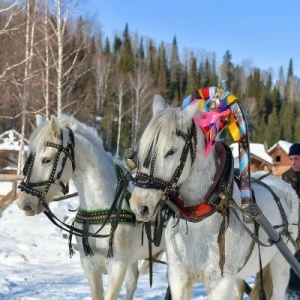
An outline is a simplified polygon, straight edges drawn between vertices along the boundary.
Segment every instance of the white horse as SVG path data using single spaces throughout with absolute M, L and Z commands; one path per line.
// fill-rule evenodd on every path
M 86 126 L 70 116 L 63 115 L 58 118 L 52 116 L 51 121 L 37 127 L 31 136 L 30 141 L 31 156 L 25 167 L 26 179 L 18 199 L 18 205 L 27 215 L 32 216 L 40 213 L 44 210 L 41 199 L 48 205 L 51 201 L 72 178 L 79 195 L 81 212 L 92 212 L 99 211 L 108 212 L 113 202 L 117 184 L 117 180 L 112 157 L 104 151 L 101 139 L 93 128 Z M 142 224 L 138 225 L 129 221 L 120 223 L 114 233 L 113 242 L 113 257 L 108 258 L 109 238 L 99 238 L 89 237 L 88 242 L 93 255 L 85 255 L 81 237 L 76 237 L 80 253 L 81 262 L 91 288 L 93 300 L 104 299 L 103 290 L 102 274 L 108 272 L 109 279 L 105 299 L 117 299 L 126 274 L 126 299 L 132 299 L 137 286 L 138 272 L 138 260 L 148 258 L 148 245 L 146 238 L 142 246 Z M 98 234 L 109 235 L 111 231 L 111 226 L 109 222 Z M 88 231 L 94 233 L 100 228 L 101 224 L 90 225 Z M 163 249 L 160 247 L 153 247 L 153 256 Z M 123 211 L 130 210 L 124 203 L 122 207 Z M 76 227 L 80 228 L 84 225 L 75 223 Z M 130 220 L 130 212 L 125 213 Z
M 198 281 L 203 281 L 210 299 L 219 300 L 242 299 L 243 295 L 238 287 L 245 278 L 256 274 L 259 270 L 259 250 L 257 245 L 246 231 L 244 225 L 254 233 L 254 223 L 243 223 L 242 213 L 230 206 L 228 210 L 214 211 L 214 206 L 209 204 L 217 200 L 230 199 L 230 177 L 228 171 L 231 165 L 226 166 L 225 177 L 218 177 L 223 168 L 224 162 L 220 154 L 223 147 L 218 143 L 213 146 L 209 154 L 205 157 L 204 142 L 204 132 L 198 127 L 193 127 L 193 119 L 196 114 L 200 113 L 197 107 L 199 101 L 184 109 L 168 107 L 165 102 L 160 96 L 156 96 L 153 105 L 153 116 L 141 137 L 138 155 L 138 162 L 137 181 L 130 200 L 130 206 L 138 220 L 146 222 L 157 212 L 160 205 L 164 203 L 169 195 L 174 197 L 177 187 L 180 198 L 173 199 L 173 208 L 177 213 L 174 218 L 169 221 L 165 233 L 166 247 L 168 266 L 168 280 L 171 288 L 172 300 L 181 300 L 190 299 L 193 285 Z M 260 246 L 261 259 L 263 268 L 269 264 L 269 268 L 273 282 L 273 291 L 272 300 L 285 300 L 285 291 L 289 278 L 289 266 L 275 245 L 270 247 Z M 261 180 L 271 188 L 279 198 L 287 219 L 287 228 L 294 238 L 297 236 L 297 214 L 298 200 L 295 192 L 290 185 L 286 183 L 278 177 L 270 175 Z M 274 225 L 283 225 L 283 220 L 274 198 L 270 191 L 262 184 L 253 181 L 252 186 L 256 200 L 268 220 Z M 236 182 L 233 182 L 232 198 L 239 207 L 241 206 L 241 194 Z M 187 220 L 193 220 L 193 215 L 198 215 L 199 222 L 189 222 L 182 218 L 177 218 L 178 214 L 184 212 L 191 217 Z M 268 235 L 259 227 L 258 237 L 261 242 L 269 244 Z M 172 181 L 171 194 L 165 194 L 170 182 Z M 294 249 L 291 241 L 286 241 L 289 248 L 293 253 Z M 186 159 L 181 167 L 180 162 L 185 155 Z M 222 251 L 222 240 L 225 244 Z M 263 174 L 253 175 L 257 177 Z M 288 239 L 283 235 L 284 240 Z

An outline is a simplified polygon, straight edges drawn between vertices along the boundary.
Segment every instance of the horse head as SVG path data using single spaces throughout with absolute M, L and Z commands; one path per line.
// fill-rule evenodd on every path
M 74 151 L 74 137 L 72 131 L 65 127 L 62 128 L 57 118 L 52 116 L 50 121 L 39 125 L 31 135 L 29 144 L 30 154 L 24 166 L 23 170 L 24 178 L 19 186 L 20 191 L 18 199 L 18 204 L 19 208 L 25 211 L 26 215 L 32 216 L 43 212 L 43 204 L 49 204 L 55 195 L 61 191 L 65 194 L 67 191 L 69 181 L 75 168 Z
M 200 111 L 197 109 L 198 101 L 183 110 L 180 108 L 168 107 L 163 99 L 159 96 L 155 96 L 153 104 L 153 115 L 142 136 L 139 144 L 137 168 L 135 187 L 130 200 L 130 205 L 138 220 L 146 222 L 154 215 L 161 199 L 171 190 L 178 189 L 181 185 L 189 176 L 196 151 L 196 144 L 198 139 L 193 120 L 194 115 Z

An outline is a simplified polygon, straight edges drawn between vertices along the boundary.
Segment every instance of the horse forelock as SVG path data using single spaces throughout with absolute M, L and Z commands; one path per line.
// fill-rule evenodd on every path
M 45 141 L 49 141 L 49 137 L 51 137 L 51 129 L 49 125 L 49 123 L 44 123 L 40 125 L 34 130 L 29 139 L 29 151 L 32 152 L 38 152 L 43 146 L 44 148 L 44 143 Z
M 145 130 L 141 138 L 139 146 L 139 150 L 138 159 L 140 164 L 144 165 L 147 160 L 155 153 L 161 155 L 170 145 L 174 137 L 174 135 L 178 129 L 186 132 L 188 129 L 187 125 L 183 121 L 180 115 L 180 108 L 169 108 L 158 113 L 151 120 Z

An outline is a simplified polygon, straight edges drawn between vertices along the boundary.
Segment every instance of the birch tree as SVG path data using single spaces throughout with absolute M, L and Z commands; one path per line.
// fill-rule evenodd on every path
M 35 27 L 35 22 L 34 17 L 36 9 L 36 0 L 27 0 L 26 7 L 26 26 L 25 49 L 25 54 L 24 77 L 23 86 L 22 107 L 21 130 L 21 143 L 19 155 L 18 168 L 18 174 L 20 174 L 23 163 L 25 161 L 24 142 L 27 114 L 28 103 L 30 94 L 30 82 L 32 67 L 33 47 Z
M 21 14 L 22 10 L 20 6 L 18 5 L 20 1 L 14 1 L 14 2 L 6 4 L 5 3 L 1 3 L 0 8 L 0 14 L 4 17 L 0 20 L 6 20 L 0 26 L 0 36 L 7 35 L 14 35 L 20 28 L 23 24 L 14 22 L 14 19 Z M 1 80 L 5 80 L 5 77 L 8 71 L 12 70 L 15 68 L 20 66 L 25 62 L 26 58 L 25 58 L 20 61 L 18 61 L 14 63 L 7 63 L 7 60 L 5 60 L 5 65 L 1 66 L 0 79 Z
M 154 82 L 143 63 L 137 63 L 135 70 L 133 75 L 129 75 L 130 81 L 130 85 L 132 92 L 132 117 L 133 115 L 132 123 L 131 142 L 131 146 L 134 147 L 137 143 L 139 132 L 140 131 L 141 117 L 143 113 L 147 108 L 152 103 L 151 98 L 154 92 Z
M 71 0 L 54 0 L 54 19 L 50 18 L 49 23 L 54 34 L 55 42 L 57 43 L 51 45 L 49 49 L 54 66 L 57 80 L 56 81 L 57 116 L 61 115 L 63 108 L 63 95 L 67 98 L 69 97 L 74 86 L 77 80 L 89 70 L 80 71 L 79 55 L 83 49 L 87 48 L 86 40 L 82 39 L 80 44 L 75 47 L 70 49 L 71 53 L 64 53 L 64 48 L 69 41 L 65 38 L 71 38 L 68 34 L 67 29 L 68 23 L 73 9 L 77 6 L 78 2 Z M 85 59 L 81 58 L 81 63 Z
M 123 73 L 119 71 L 116 75 L 115 80 L 115 84 L 116 96 L 114 102 L 113 100 L 113 104 L 117 112 L 117 135 L 116 154 L 115 152 L 116 157 L 120 157 L 120 147 L 121 135 L 123 120 L 124 116 L 130 112 L 131 108 L 126 108 L 124 104 L 124 99 L 129 89 L 128 84 L 127 76 Z
M 109 78 L 111 74 L 112 69 L 111 62 L 111 55 L 107 54 L 104 54 L 100 48 L 99 50 L 96 54 L 93 60 L 93 73 L 95 78 L 96 92 L 96 110 L 99 117 L 101 118 L 103 117 L 103 113 L 104 105 L 107 93 Z

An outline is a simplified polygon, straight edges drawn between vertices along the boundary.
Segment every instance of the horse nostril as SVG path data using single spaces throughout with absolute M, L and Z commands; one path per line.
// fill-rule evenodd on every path
M 149 209 L 148 206 L 145 205 L 141 207 L 140 211 L 141 215 L 147 215 L 149 213 Z
M 23 209 L 26 211 L 33 211 L 33 207 L 31 205 L 27 204 L 26 204 Z

